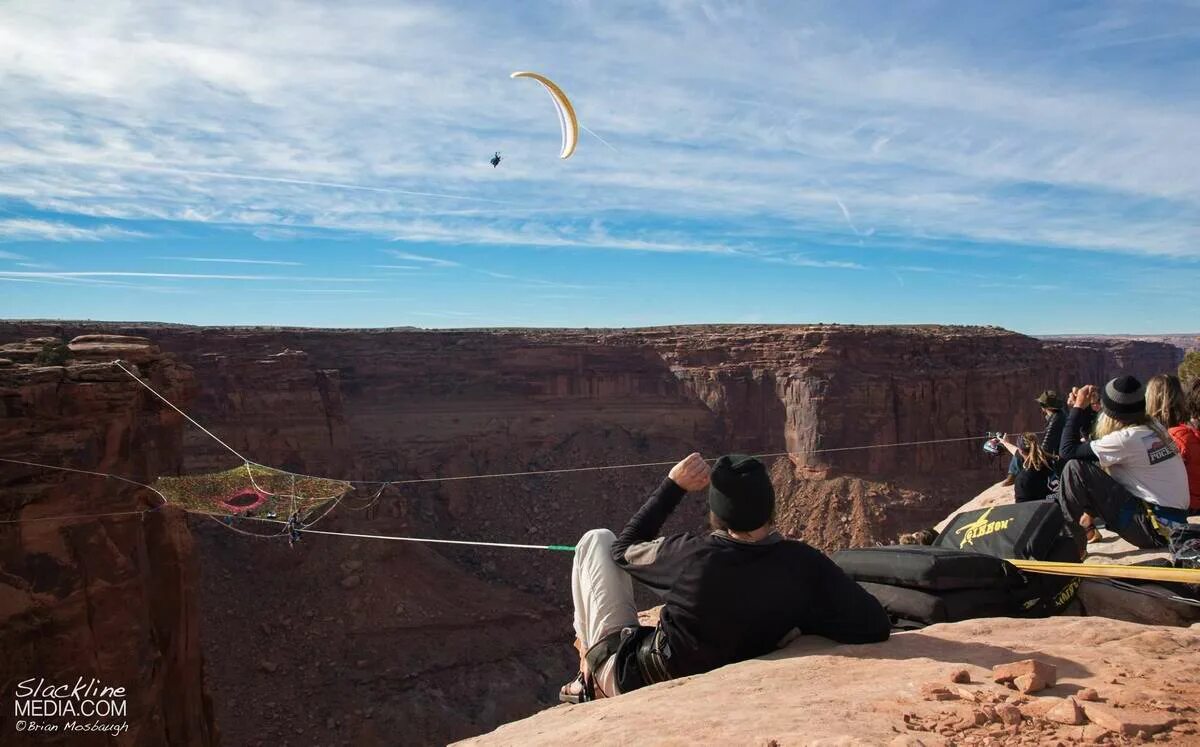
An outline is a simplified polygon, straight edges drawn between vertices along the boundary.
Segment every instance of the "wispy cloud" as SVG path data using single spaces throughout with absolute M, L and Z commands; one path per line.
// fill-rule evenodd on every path
M 559 282 L 521 276 L 487 270 L 477 270 L 478 273 L 497 279 L 512 281 L 533 286 L 553 288 L 570 289 L 582 289 L 592 287 L 592 286 Z
M 397 259 L 423 263 L 436 267 L 460 267 L 460 263 L 445 259 L 420 255 L 398 250 L 384 250 L 386 254 L 394 257 Z
M 782 256 L 762 256 L 763 261 L 800 267 L 827 269 L 863 270 L 868 268 L 860 263 L 846 261 L 813 259 L 804 255 L 793 254 Z
M 599 220 L 593 220 L 582 226 L 567 221 L 557 225 L 536 221 L 521 221 L 515 225 L 503 220 L 494 220 L 484 223 L 453 220 L 433 221 L 422 219 L 396 224 L 390 229 L 396 241 L 466 245 L 492 245 L 518 247 L 603 249 L 666 253 L 737 254 L 739 249 L 726 244 L 720 244 L 662 231 L 641 232 L 646 238 L 612 234 Z
M 152 259 L 171 260 L 204 263 L 219 263 L 261 265 L 294 266 L 302 266 L 303 263 L 291 261 L 273 260 L 263 260 L 236 258 L 198 257 L 160 256 Z
M 35 272 L 0 271 L 0 277 L 19 278 L 66 279 L 75 278 L 146 278 L 194 280 L 257 281 L 274 280 L 330 282 L 345 283 L 365 283 L 376 282 L 370 278 L 310 277 L 254 275 L 206 274 L 147 272 L 103 271 Z
M 258 293 L 308 294 L 361 294 L 365 295 L 374 294 L 379 294 L 379 291 L 354 289 L 336 289 L 314 288 L 253 288 L 249 292 Z
M 0 240 L 17 241 L 50 241 L 55 242 L 78 241 L 102 241 L 116 239 L 144 238 L 147 234 L 107 225 L 92 227 L 84 227 L 61 222 L 24 218 L 0 219 Z
M 22 255 L 4 251 L 0 251 L 0 260 L 22 260 L 27 258 Z
M 903 14 L 877 14 L 870 22 L 839 8 L 739 7 L 729 19 L 711 4 L 571 4 L 571 12 L 540 16 L 534 37 L 527 19 L 497 9 L 307 4 L 303 13 L 281 0 L 257 3 L 254 29 L 244 22 L 243 4 L 217 0 L 198 10 L 169 13 L 101 0 L 75 25 L 60 24 L 68 3 L 46 0 L 6 16 L 0 75 L 22 82 L 6 99 L 2 195 L 68 213 L 101 217 L 229 223 L 265 238 L 293 239 L 308 230 L 363 232 L 417 242 L 690 252 L 729 251 L 728 235 L 750 222 L 780 240 L 798 226 L 831 231 L 840 223 L 857 235 L 921 236 L 1195 258 L 1200 239 L 1194 217 L 1200 201 L 1199 97 L 1184 84 L 1197 11 L 1182 5 L 1152 13 L 1107 4 L 1086 15 L 1047 7 L 1033 29 L 1017 6 L 987 14 L 988 41 L 965 44 L 980 16 L 933 6 Z M 497 59 L 551 60 L 588 125 L 622 145 L 618 153 L 588 139 L 569 162 L 557 162 L 553 120 L 494 68 Z M 434 76 L 412 73 L 456 48 L 483 48 L 491 54 L 457 59 Z M 603 216 L 613 236 L 588 235 L 571 224 L 581 215 Z M 1166 50 L 1150 64 L 1136 52 L 1149 40 Z M 830 215 L 827 184 L 836 184 L 839 214 Z M 508 156 L 499 170 L 485 162 L 498 147 Z
M 369 192 L 383 194 L 490 203 L 500 205 L 511 204 L 504 201 L 466 195 L 458 195 L 347 183 L 255 174 L 249 174 L 191 168 L 170 165 L 112 162 L 82 159 L 52 158 L 52 162 L 66 165 L 105 169 L 138 171 L 174 175 L 196 177 L 202 179 L 245 181 L 291 186 L 315 187 L 328 189 Z
M 858 4 L 682 2 L 540 4 L 518 14 L 500 4 L 259 1 L 252 6 L 230 0 L 176 6 L 95 0 L 82 15 L 66 0 L 8 3 L 0 29 L 0 79 L 6 82 L 0 154 L 0 237 L 29 260 L 94 270 L 225 269 L 237 275 L 8 276 L 10 297 L 24 283 L 217 289 L 227 279 L 231 298 L 257 286 L 312 286 L 312 303 L 341 303 L 322 273 L 361 275 L 423 293 L 426 276 L 443 292 L 524 296 L 606 274 L 608 262 L 710 279 L 745 259 L 768 263 L 731 279 L 765 318 L 818 313 L 767 281 L 854 276 L 856 285 L 972 291 L 1022 263 L 1044 265 L 1034 282 L 1058 283 L 1054 268 L 1076 264 L 1085 253 L 1123 268 L 1145 264 L 1147 294 L 1159 278 L 1186 299 L 1196 280 L 1180 270 L 1200 264 L 1200 94 L 1194 76 L 1200 10 L 1193 1 L 1150 5 L 1102 0 L 1082 10 L 1074 4 L 965 4 L 942 0 L 864 13 Z M 543 93 L 507 80 L 510 64 L 548 70 L 567 89 L 583 121 L 617 150 L 587 134 L 570 160 L 558 160 L 557 123 Z M 161 238 L 147 254 L 247 256 L 246 267 L 142 265 L 141 252 L 113 251 L 98 242 Z M 615 289 L 599 320 L 684 319 L 711 312 L 626 310 L 631 291 Z M 300 277 L 271 277 L 255 260 L 308 263 Z M 861 319 L 875 301 L 844 296 L 848 318 Z M 928 314 L 961 308 L 931 299 Z M 496 149 L 506 156 L 498 170 L 486 162 Z M 261 294 L 282 308 L 283 289 Z M 82 250 L 49 244 L 94 241 Z

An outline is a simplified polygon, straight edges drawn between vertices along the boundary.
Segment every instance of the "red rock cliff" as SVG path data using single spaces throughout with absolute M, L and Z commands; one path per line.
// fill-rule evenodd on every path
M 217 740 L 204 683 L 198 626 L 197 573 L 191 537 L 183 517 L 173 510 L 134 513 L 159 502 L 149 491 L 117 481 L 9 464 L 0 464 L 0 545 L 0 684 L 4 709 L 0 711 L 0 742 L 5 744 L 138 745 L 213 745 Z M 113 473 L 143 480 L 178 469 L 182 458 L 180 418 L 150 403 L 146 391 L 107 363 L 119 354 L 134 362 L 155 386 L 186 403 L 191 389 L 190 372 L 142 340 L 80 342 L 65 365 L 38 366 L 32 361 L 44 342 L 0 346 L 0 456 Z M 53 683 L 74 683 L 79 676 L 126 688 L 129 730 L 116 740 L 104 734 L 22 734 L 15 731 L 13 692 L 17 683 L 36 676 Z M 110 512 L 131 512 L 124 515 L 88 518 Z
M 616 330 L 394 330 L 210 329 L 174 326 L 102 325 L 109 330 L 148 335 L 195 366 L 201 391 L 193 412 L 234 447 L 258 461 L 306 472 L 373 479 L 433 476 L 672 460 L 688 450 L 795 453 L 775 465 L 783 525 L 826 547 L 874 541 L 909 524 L 935 518 L 975 493 L 999 468 L 973 441 L 893 448 L 855 448 L 903 442 L 971 438 L 988 431 L 1040 428 L 1032 396 L 1042 389 L 1102 380 L 1123 370 L 1145 377 L 1174 367 L 1180 351 L 1171 345 L 1124 340 L 1046 342 L 989 327 L 720 326 Z M 465 536 L 505 534 L 563 541 L 589 526 L 618 524 L 657 474 L 657 467 L 574 476 L 439 485 L 408 491 L 398 510 L 425 528 Z M 190 427 L 186 432 L 187 468 L 233 466 L 230 456 L 208 437 Z M 76 334 L 83 326 L 28 323 L 0 327 L 0 334 Z
M 200 391 L 190 412 L 216 433 L 254 460 L 312 473 L 375 480 L 674 461 L 689 451 L 808 452 L 773 462 L 781 526 L 826 548 L 867 543 L 932 523 L 996 479 L 1004 464 L 984 457 L 979 440 L 892 449 L 835 450 L 905 441 L 979 437 L 985 431 L 1038 427 L 1033 395 L 1045 387 L 1097 381 L 1126 367 L 1145 377 L 1176 356 L 1172 346 L 1133 342 L 1116 352 L 1105 344 L 1048 343 L 996 329 L 941 327 L 690 327 L 635 330 L 363 330 L 219 329 L 145 325 L 108 325 L 104 330 L 147 335 L 194 367 Z M 288 735 L 290 726 L 238 695 L 249 686 L 272 691 L 272 714 L 314 692 L 341 692 L 348 661 L 353 681 L 386 700 L 370 714 L 352 701 L 294 715 L 304 734 L 387 742 L 388 724 L 412 723 L 418 713 L 426 740 L 454 738 L 534 710 L 570 672 L 555 654 L 569 637 L 568 598 L 568 555 L 437 549 L 453 564 L 441 565 L 430 549 L 402 551 L 365 541 L 310 537 L 294 552 L 210 529 L 197 533 L 205 565 L 203 618 L 217 690 L 230 696 L 217 704 L 223 730 L 234 740 Z M 570 543 L 588 527 L 620 525 L 667 470 L 655 467 L 391 487 L 368 509 L 369 491 L 359 489 L 324 527 L 339 531 L 538 543 Z M 227 451 L 188 427 L 185 469 L 233 466 Z M 462 571 L 496 588 L 505 583 L 533 592 L 551 608 L 520 598 L 533 617 L 513 625 L 509 596 L 489 596 Z M 92 325 L 0 325 L 1 335 L 94 332 Z M 694 528 L 703 521 L 703 502 L 696 498 L 683 504 L 670 528 Z M 280 663 L 298 649 L 319 666 Z M 472 629 L 455 624 L 451 610 L 471 611 Z M 487 703 L 486 713 L 465 710 L 463 703 Z M 283 640 L 285 654 L 259 653 Z

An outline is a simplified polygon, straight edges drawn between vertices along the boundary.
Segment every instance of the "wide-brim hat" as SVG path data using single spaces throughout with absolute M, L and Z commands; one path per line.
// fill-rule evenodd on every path
M 1054 390 L 1045 390 L 1034 400 L 1041 406 L 1050 409 L 1062 409 L 1065 404 L 1058 392 Z

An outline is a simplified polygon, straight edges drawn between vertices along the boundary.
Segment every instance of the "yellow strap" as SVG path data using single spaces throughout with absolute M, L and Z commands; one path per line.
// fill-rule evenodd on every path
M 1088 564 L 1031 560 L 1008 559 L 1008 562 L 1022 570 L 1047 574 L 1085 577 L 1122 578 L 1155 581 L 1169 581 L 1193 584 L 1200 584 L 1200 569 L 1104 564 Z

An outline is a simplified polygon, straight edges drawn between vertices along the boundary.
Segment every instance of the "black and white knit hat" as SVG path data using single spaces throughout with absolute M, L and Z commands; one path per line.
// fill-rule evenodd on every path
M 1145 413 L 1145 388 L 1137 378 L 1128 375 L 1114 378 L 1105 385 L 1101 393 L 1101 403 L 1104 411 L 1111 416 L 1118 417 Z

